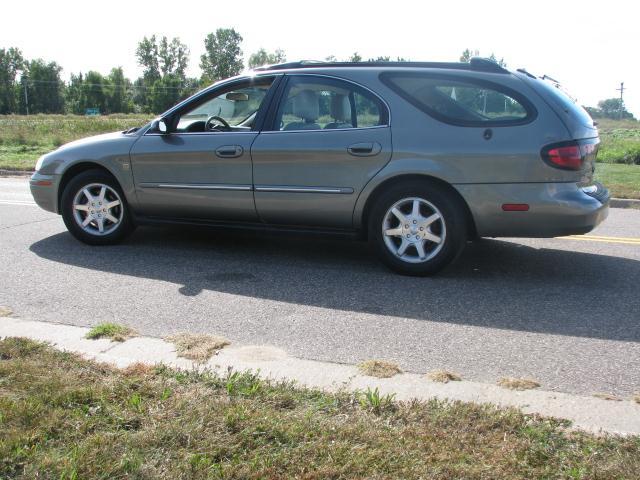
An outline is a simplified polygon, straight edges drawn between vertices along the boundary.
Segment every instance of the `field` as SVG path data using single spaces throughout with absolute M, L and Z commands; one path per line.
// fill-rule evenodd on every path
M 437 479 L 470 478 L 531 479 L 535 478 L 608 479 L 633 479 L 640 470 L 640 437 L 595 436 L 568 430 L 568 423 L 490 406 L 435 401 L 400 403 L 375 391 L 333 394 L 301 388 L 289 383 L 269 383 L 248 372 L 229 372 L 222 376 L 138 364 L 121 371 L 24 339 L 0 340 L 0 478 L 30 479 L 147 478 L 191 479 L 238 478 L 291 478 L 318 479 L 367 478 Z
M 74 140 L 98 134 L 124 130 L 136 126 L 141 126 L 150 120 L 150 116 L 116 114 L 107 116 L 49 115 L 34 115 L 30 116 L 16 115 L 0 116 L 0 169 L 11 170 L 33 170 L 35 163 L 40 155 L 51 151 L 64 144 Z
M 44 115 L 22 116 L 16 115 L 0 116 L 0 170 L 33 170 L 38 157 L 70 141 L 93 135 L 122 130 L 135 126 L 140 126 L 150 120 L 150 115 L 114 115 L 89 117 L 73 115 Z M 626 198 L 640 198 L 640 123 L 635 121 L 619 121 L 599 118 L 598 125 L 600 130 L 601 144 L 598 156 L 599 165 L 596 170 L 596 178 L 607 186 L 615 197 Z

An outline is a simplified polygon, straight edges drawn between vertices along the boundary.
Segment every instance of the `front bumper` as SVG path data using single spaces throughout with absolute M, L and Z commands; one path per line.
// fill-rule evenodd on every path
M 474 218 L 478 236 L 491 237 L 537 237 L 544 238 L 587 233 L 608 217 L 609 203 L 609 192 L 600 185 L 593 189 L 584 189 L 573 183 L 525 183 L 523 184 L 502 184 L 454 185 L 466 201 Z M 529 211 L 502 211 L 502 205 L 509 203 L 525 203 L 529 205 Z
M 45 210 L 55 213 L 59 213 L 58 208 L 58 197 L 57 193 L 60 179 L 60 175 L 46 175 L 35 172 L 30 179 L 30 190 L 36 204 Z

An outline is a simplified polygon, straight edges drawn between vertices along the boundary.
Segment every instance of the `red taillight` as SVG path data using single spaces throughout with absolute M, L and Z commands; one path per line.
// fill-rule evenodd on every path
M 570 145 L 568 146 L 564 146 L 546 149 L 544 155 L 547 161 L 553 166 L 564 169 L 575 170 L 581 170 L 583 163 L 583 158 L 581 150 L 578 145 Z

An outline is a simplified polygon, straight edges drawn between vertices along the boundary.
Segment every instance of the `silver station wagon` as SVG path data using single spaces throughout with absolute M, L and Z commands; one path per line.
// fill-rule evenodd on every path
M 35 201 L 44 209 L 61 214 L 69 231 L 78 239 L 93 246 L 120 242 L 136 225 L 170 223 L 347 233 L 369 241 L 387 266 L 402 274 L 425 275 L 435 273 L 456 258 L 469 239 L 480 237 L 546 237 L 586 233 L 607 217 L 609 192 L 592 180 L 600 137 L 591 117 L 552 78 L 534 76 L 525 70 L 509 71 L 486 59 L 475 58 L 469 63 L 343 63 L 297 62 L 259 68 L 248 74 L 221 81 L 185 100 L 146 126 L 72 142 L 40 158 L 30 184 Z

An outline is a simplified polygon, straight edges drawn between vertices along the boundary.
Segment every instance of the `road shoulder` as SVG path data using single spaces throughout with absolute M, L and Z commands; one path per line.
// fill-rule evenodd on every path
M 378 388 L 382 394 L 395 394 L 398 400 L 425 399 L 455 400 L 478 403 L 487 403 L 518 408 L 525 413 L 533 413 L 570 420 L 575 428 L 595 433 L 603 432 L 627 435 L 640 435 L 640 405 L 630 401 L 614 401 L 542 390 L 512 391 L 494 385 L 467 381 L 443 383 L 433 382 L 418 374 L 403 373 L 390 378 L 375 378 L 362 375 L 356 366 L 300 359 L 291 356 L 277 348 L 261 345 L 238 345 L 226 347 L 205 364 L 199 364 L 177 356 L 173 344 L 154 337 L 135 337 L 122 342 L 112 342 L 106 339 L 90 340 L 85 338 L 88 328 L 27 320 L 13 317 L 0 318 L 0 337 L 23 337 L 46 342 L 61 350 L 76 352 L 86 357 L 123 368 L 135 363 L 162 364 L 182 369 L 207 368 L 222 374 L 229 369 L 240 371 L 250 370 L 257 372 L 262 378 L 274 380 L 292 380 L 302 385 L 334 391 L 346 389 L 350 391 Z

